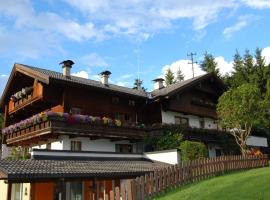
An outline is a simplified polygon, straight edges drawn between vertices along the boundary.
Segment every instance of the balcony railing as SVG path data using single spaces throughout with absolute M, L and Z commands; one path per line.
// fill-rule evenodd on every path
M 99 138 L 122 139 L 141 139 L 145 136 L 146 130 L 143 126 L 122 126 L 121 121 L 117 120 L 113 120 L 104 116 L 103 118 L 84 115 L 72 115 L 65 113 L 57 113 L 49 111 L 49 112 L 38 114 L 31 117 L 16 124 L 10 126 L 2 130 L 2 132 L 4 135 L 7 145 L 24 144 L 26 145 L 31 143 L 35 139 L 39 140 L 52 138 L 56 136 L 63 135 L 69 135 L 72 137 L 82 137 Z

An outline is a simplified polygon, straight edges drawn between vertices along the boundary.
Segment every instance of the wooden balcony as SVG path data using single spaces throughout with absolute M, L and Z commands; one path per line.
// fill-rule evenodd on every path
M 33 104 L 38 101 L 42 100 L 43 96 L 43 88 L 42 84 L 35 81 L 32 92 L 24 96 L 16 101 L 14 101 L 10 100 L 9 103 L 8 108 L 9 114 L 12 114 L 20 110 L 21 109 Z
M 27 128 L 16 131 L 10 132 L 5 134 L 5 140 L 7 145 L 19 145 L 26 146 L 32 143 L 35 143 L 53 138 L 58 138 L 59 135 L 68 135 L 71 137 L 87 137 L 93 139 L 106 138 L 114 140 L 120 140 L 124 139 L 133 140 L 142 140 L 146 133 L 146 129 L 142 128 L 122 126 L 118 127 L 117 126 L 103 125 L 79 124 L 68 124 L 63 121 L 59 121 L 50 119 L 50 120 L 38 123 Z

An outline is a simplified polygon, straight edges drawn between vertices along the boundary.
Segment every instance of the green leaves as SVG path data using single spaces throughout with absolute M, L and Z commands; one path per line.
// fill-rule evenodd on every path
M 214 57 L 213 55 L 206 52 L 204 55 L 204 60 L 201 62 L 200 67 L 202 70 L 208 73 L 214 73 L 219 76 L 219 69 L 217 67 L 217 62 L 216 62 Z
M 208 152 L 206 147 L 203 143 L 199 142 L 191 141 L 185 141 L 181 143 L 180 147 L 182 160 L 186 161 L 189 160 L 194 160 L 206 157 L 208 156 Z
M 171 69 L 168 69 L 165 75 L 165 82 L 167 86 L 175 83 L 175 78 L 173 72 L 172 73 Z
M 253 125 L 260 116 L 263 109 L 262 100 L 261 102 L 260 92 L 257 86 L 252 84 L 244 84 L 235 89 L 231 89 L 223 94 L 219 99 L 217 109 L 218 114 L 221 123 L 224 127 L 229 128 L 241 128 L 247 123 Z

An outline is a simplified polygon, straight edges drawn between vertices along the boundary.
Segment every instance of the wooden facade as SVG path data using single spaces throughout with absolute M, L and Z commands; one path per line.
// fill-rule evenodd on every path
M 65 77 L 64 80 L 52 79 L 46 77 L 42 77 L 42 73 L 26 68 L 14 67 L 3 96 L 1 100 L 1 107 L 5 109 L 5 127 L 19 122 L 39 113 L 47 111 L 97 116 L 120 120 L 123 126 L 114 131 L 112 127 L 106 128 L 90 127 L 80 125 L 80 128 L 70 127 L 63 125 L 55 125 L 56 122 L 51 121 L 9 134 L 5 136 L 4 141 L 9 145 L 28 144 L 40 139 L 46 139 L 57 136 L 56 132 L 69 135 L 73 132 L 80 136 L 101 138 L 99 137 L 118 137 L 136 139 L 142 139 L 146 133 L 145 129 L 137 130 L 128 127 L 133 127 L 139 124 L 143 124 L 148 128 L 153 124 L 163 123 L 162 115 L 162 111 L 171 111 L 179 113 L 188 114 L 216 119 L 217 118 L 216 109 L 217 100 L 223 91 L 224 87 L 219 83 L 215 83 L 217 78 L 212 75 L 207 75 L 202 80 L 198 79 L 183 86 L 176 88 L 166 95 L 158 95 L 154 97 L 150 97 L 145 93 L 142 95 L 135 95 L 131 88 L 127 90 L 130 92 L 123 92 L 110 89 L 109 85 L 102 88 L 95 86 L 96 83 L 90 86 L 85 84 L 75 83 Z M 24 95 L 15 101 L 11 98 L 26 88 L 32 88 L 30 92 Z M 165 88 L 160 91 L 168 89 Z

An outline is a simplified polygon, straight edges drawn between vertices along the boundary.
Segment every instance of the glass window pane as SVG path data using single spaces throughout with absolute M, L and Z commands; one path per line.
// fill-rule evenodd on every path
M 82 182 L 71 182 L 70 185 L 70 200 L 83 200 L 83 189 Z

